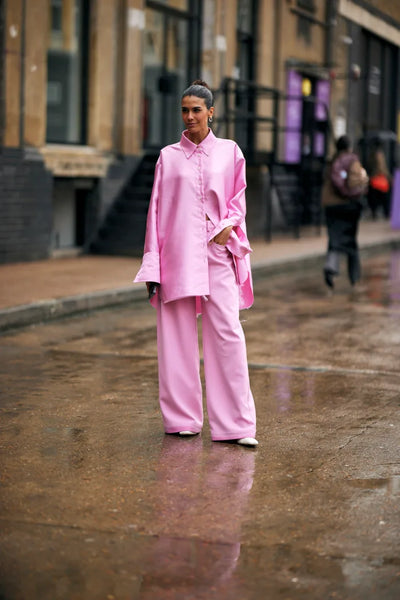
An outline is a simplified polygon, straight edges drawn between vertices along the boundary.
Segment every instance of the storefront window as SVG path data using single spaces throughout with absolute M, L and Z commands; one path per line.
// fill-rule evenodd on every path
M 251 81 L 255 79 L 255 57 L 256 35 L 256 23 L 257 5 L 254 0 L 238 0 L 237 9 L 237 47 L 236 72 L 239 80 L 246 81 Z M 242 117 L 235 125 L 235 139 L 242 148 L 249 153 L 254 147 L 254 122 L 250 116 L 255 112 L 255 99 L 253 88 L 248 86 L 247 83 L 238 83 L 235 101 L 235 108 Z
M 189 76 L 189 65 L 193 40 L 189 34 L 190 28 L 190 17 L 197 15 L 196 11 L 179 14 L 157 7 L 157 9 L 146 8 L 146 27 L 144 37 L 143 66 L 144 82 L 143 89 L 144 99 L 143 139 L 145 147 L 157 147 L 174 142 L 179 138 L 183 127 L 181 119 L 180 95 L 190 82 Z M 186 8 L 187 2 L 171 2 L 162 2 L 170 8 Z M 157 4 L 152 1 L 151 6 Z
M 47 142 L 79 144 L 85 142 L 85 124 L 86 94 L 87 90 L 85 73 L 86 69 L 88 30 L 87 20 L 88 8 L 88 0 L 50 0 L 50 22 L 48 44 L 47 106 L 47 129 L 46 136 Z
M 253 34 L 252 24 L 253 12 L 253 3 L 248 0 L 238 0 L 237 15 L 237 29 L 246 34 L 251 35 Z
M 170 7 L 175 9 L 187 11 L 188 9 L 189 0 L 156 0 L 156 3 Z

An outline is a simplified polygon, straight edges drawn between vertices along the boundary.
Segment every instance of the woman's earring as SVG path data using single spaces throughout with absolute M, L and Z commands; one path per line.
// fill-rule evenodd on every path
M 212 116 L 208 118 L 209 125 L 210 124 L 211 124 L 213 120 L 213 117 Z

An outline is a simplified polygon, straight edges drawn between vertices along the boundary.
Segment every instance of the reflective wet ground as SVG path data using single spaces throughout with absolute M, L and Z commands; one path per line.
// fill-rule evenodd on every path
M 185 440 L 163 434 L 157 401 L 157 372 L 154 311 L 146 303 L 17 331 L 0 337 L 1 359 L 0 599 L 5 600 L 125 600 L 146 599 L 291 600 L 304 599 L 399 600 L 400 588 L 400 252 L 364 261 L 364 279 L 360 289 L 351 295 L 343 269 L 332 298 L 327 295 L 318 270 L 257 280 L 255 308 L 242 313 L 247 340 L 251 380 L 257 407 L 259 447 L 255 450 L 211 441 L 206 422 L 202 436 Z

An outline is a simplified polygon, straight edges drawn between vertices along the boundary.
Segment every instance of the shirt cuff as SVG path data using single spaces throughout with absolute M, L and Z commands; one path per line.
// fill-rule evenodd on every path
M 142 264 L 134 280 L 135 283 L 140 282 L 151 282 L 160 283 L 160 258 L 159 253 L 155 252 L 146 252 L 143 257 Z
M 226 247 L 231 253 L 231 254 L 240 259 L 245 257 L 248 254 L 252 252 L 249 242 L 246 237 L 240 229 L 240 238 L 234 229 L 232 231 L 227 242 Z
M 220 221 L 209 234 L 208 241 L 209 242 L 211 242 L 216 235 L 217 235 L 227 227 L 232 226 L 234 226 L 236 218 L 227 218 Z

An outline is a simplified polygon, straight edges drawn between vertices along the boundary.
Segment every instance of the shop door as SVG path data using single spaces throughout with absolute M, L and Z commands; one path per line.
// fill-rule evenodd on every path
M 144 93 L 143 145 L 147 148 L 158 148 L 179 140 L 183 127 L 181 117 L 181 93 L 189 84 L 188 66 L 189 48 L 189 19 L 185 16 L 180 16 L 167 10 L 146 8 L 146 25 L 144 55 Z
M 254 87 L 246 83 L 254 80 L 255 72 L 255 54 L 254 50 L 255 46 L 256 16 L 257 13 L 256 4 L 254 0 L 238 0 L 237 9 L 237 55 L 236 64 L 239 81 L 236 87 L 235 107 L 238 117 L 235 124 L 235 139 L 239 145 L 246 154 L 248 160 L 253 160 L 255 125 L 254 121 L 255 107 Z
M 302 83 L 303 98 L 302 105 L 301 153 L 300 166 L 300 174 L 302 209 L 302 223 L 320 225 L 321 216 L 320 203 L 320 196 L 327 150 L 328 112 L 330 85 L 327 80 L 318 80 L 304 76 Z

